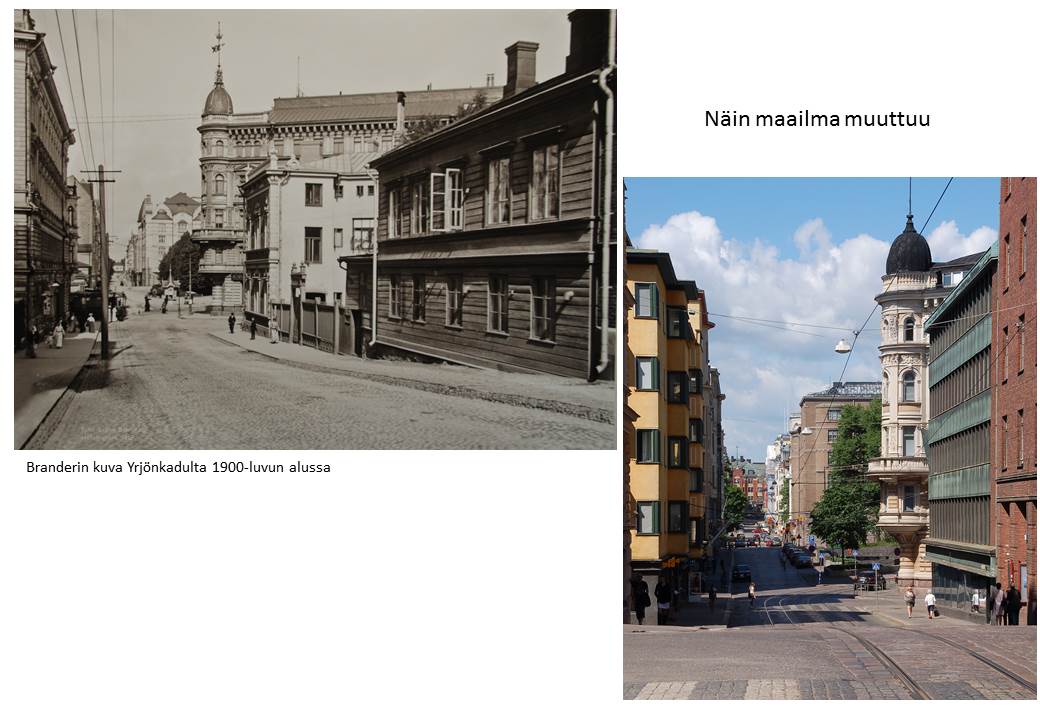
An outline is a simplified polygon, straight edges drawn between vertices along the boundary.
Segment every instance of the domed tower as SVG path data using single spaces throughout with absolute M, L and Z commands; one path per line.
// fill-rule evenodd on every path
M 927 489 L 928 467 L 925 449 L 925 433 L 928 415 L 928 337 L 924 330 L 925 320 L 948 292 L 932 271 L 933 263 L 928 242 L 914 227 L 912 214 L 908 214 L 905 229 L 893 240 L 887 259 L 882 291 L 875 299 L 881 307 L 881 335 L 879 349 L 882 373 L 882 431 L 880 457 L 870 462 L 867 474 L 881 484 L 881 503 L 878 527 L 896 538 L 900 547 L 898 581 L 901 586 L 913 585 L 925 589 L 931 587 L 931 568 L 925 557 L 923 542 L 928 532 L 928 512 Z
M 214 85 L 207 96 L 202 113 L 202 120 L 198 130 L 201 136 L 200 155 L 201 181 L 201 227 L 192 235 L 200 250 L 200 273 L 213 274 L 213 300 L 215 305 L 235 307 L 241 303 L 241 268 L 239 243 L 241 239 L 240 219 L 236 210 L 236 173 L 232 156 L 230 131 L 234 109 L 232 99 L 224 85 L 221 58 L 222 34 L 218 23 L 217 42 L 212 48 L 218 56 Z

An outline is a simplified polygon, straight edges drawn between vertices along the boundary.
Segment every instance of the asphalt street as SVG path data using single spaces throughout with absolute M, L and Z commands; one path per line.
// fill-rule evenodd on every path
M 155 310 L 112 324 L 113 357 L 107 365 L 98 362 L 86 368 L 33 436 L 27 449 L 469 449 L 614 448 L 615 426 L 549 411 L 437 393 L 282 364 L 210 337 L 211 330 L 227 327 L 224 318 L 194 317 L 179 320 L 175 310 L 163 315 Z
M 849 581 L 833 579 L 820 585 L 817 570 L 782 567 L 776 548 L 736 549 L 735 562 L 750 565 L 757 595 L 754 605 L 749 601 L 746 582 L 733 584 L 728 627 L 702 628 L 644 626 L 626 629 L 624 636 L 624 697 L 632 699 L 1023 699 L 1036 697 L 1036 632 L 1032 627 L 990 627 L 943 617 L 931 622 L 922 616 L 904 624 L 871 612 L 869 596 L 853 597 Z

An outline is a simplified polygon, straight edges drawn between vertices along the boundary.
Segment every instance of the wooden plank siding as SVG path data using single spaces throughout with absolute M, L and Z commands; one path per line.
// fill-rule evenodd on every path
M 425 347 L 479 366 L 491 367 L 508 366 L 573 377 L 586 377 L 588 361 L 591 273 L 586 262 L 508 264 L 501 262 L 475 262 L 432 266 L 428 264 L 410 264 L 379 268 L 377 341 L 393 344 L 398 342 Z M 531 339 L 531 284 L 533 276 L 551 276 L 555 281 L 554 342 Z M 492 274 L 507 276 L 511 293 L 508 302 L 507 334 L 488 331 L 488 277 Z M 462 295 L 462 327 L 447 326 L 446 285 L 448 276 L 461 276 L 463 285 L 470 289 Z M 427 288 L 425 322 L 412 320 L 413 275 L 424 275 Z M 402 298 L 400 318 L 389 317 L 389 288 L 391 275 L 399 276 Z M 564 300 L 568 290 L 574 293 L 570 300 Z

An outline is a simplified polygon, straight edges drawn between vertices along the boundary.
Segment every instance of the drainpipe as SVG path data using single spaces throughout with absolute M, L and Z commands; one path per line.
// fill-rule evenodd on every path
M 376 215 L 377 219 L 373 234 L 373 238 L 372 283 L 371 324 L 372 336 L 368 344 L 369 348 L 374 348 L 377 341 L 377 293 L 378 277 L 377 270 L 378 248 L 378 199 L 380 196 L 378 185 L 378 174 L 372 170 L 370 166 L 366 164 L 365 169 L 370 178 L 376 186 L 377 210 Z M 403 107 L 403 92 L 399 94 L 400 107 Z
M 601 280 L 600 284 L 601 304 L 600 361 L 595 370 L 597 379 L 609 364 L 609 346 L 608 339 L 610 291 L 610 240 L 611 232 L 610 211 L 613 189 L 613 170 L 614 96 L 606 81 L 611 72 L 616 70 L 615 56 L 616 38 L 616 11 L 612 9 L 609 13 L 609 32 L 607 65 L 601 70 L 598 79 L 599 86 L 606 98 L 604 105 L 604 134 L 605 142 L 604 155 L 603 210 L 606 220 L 602 225 L 601 248 Z

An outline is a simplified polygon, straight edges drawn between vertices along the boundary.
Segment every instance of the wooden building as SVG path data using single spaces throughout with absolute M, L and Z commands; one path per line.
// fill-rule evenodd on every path
M 370 164 L 379 174 L 379 217 L 373 254 L 340 258 L 348 268 L 345 302 L 359 322 L 352 324 L 359 351 L 435 358 L 476 366 L 550 373 L 593 380 L 613 374 L 616 270 L 614 134 L 614 12 L 604 10 L 580 10 L 571 13 L 571 45 L 565 72 L 542 83 L 535 83 L 536 43 L 518 42 L 507 49 L 507 81 L 502 100 L 415 141 L 390 150 Z

